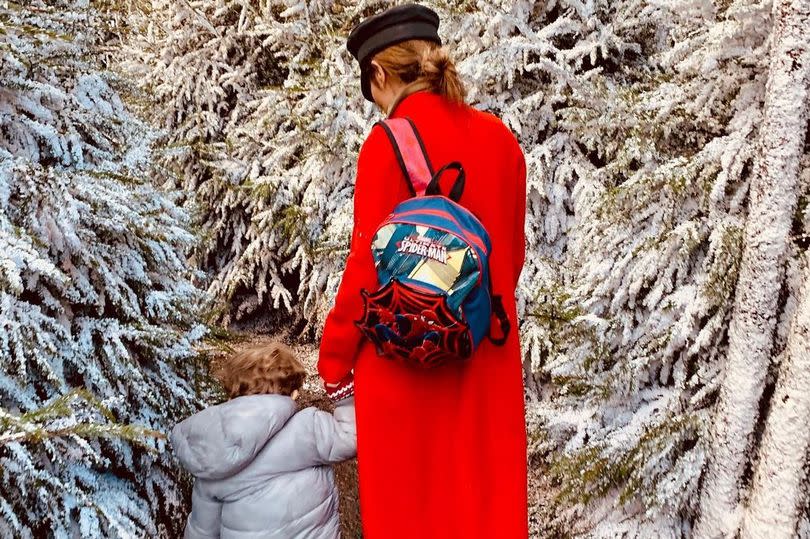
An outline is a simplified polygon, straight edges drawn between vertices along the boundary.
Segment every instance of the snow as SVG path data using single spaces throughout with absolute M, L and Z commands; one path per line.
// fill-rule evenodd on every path
M 178 417 L 198 406 L 199 397 L 186 381 L 192 378 L 193 345 L 201 337 L 197 322 L 203 293 L 191 284 L 187 253 L 195 241 L 186 212 L 171 202 L 172 194 L 159 191 L 149 183 L 155 131 L 134 116 L 111 84 L 116 79 L 101 61 L 105 20 L 85 2 L 66 0 L 56 8 L 40 2 L 0 7 L 4 26 L 4 46 L 0 55 L 0 125 L 0 249 L 4 254 L 0 268 L 0 434 L 0 536 L 30 537 L 40 532 L 45 521 L 57 537 L 157 536 L 158 524 L 172 531 L 177 504 L 162 504 L 160 500 L 183 500 L 182 477 L 176 472 L 159 475 L 154 470 L 175 468 L 168 453 L 148 452 L 149 427 L 166 431 Z M 118 477 L 115 471 L 126 468 L 132 473 Z
M 686 537 L 730 533 L 758 537 L 768 525 L 807 534 L 807 479 L 799 472 L 807 441 L 791 432 L 804 404 L 800 399 L 775 400 L 806 376 L 801 354 L 804 308 L 802 256 L 810 229 L 810 162 L 800 138 L 807 113 L 804 24 L 780 25 L 801 1 L 587 0 L 461 2 L 428 0 L 442 18 L 441 32 L 469 88 L 470 103 L 499 116 L 517 134 L 528 160 L 527 260 L 517 292 L 534 458 L 560 514 L 535 506 L 538 530 L 580 530 L 592 537 Z M 386 3 L 349 0 L 271 0 L 257 4 L 234 0 L 152 1 L 96 10 L 86 1 L 60 0 L 58 11 L 0 8 L 6 29 L 0 71 L 0 252 L 0 411 L 17 417 L 82 384 L 114 412 L 116 421 L 163 429 L 201 403 L 196 388 L 203 368 L 193 349 L 206 332 L 201 309 L 213 310 L 224 325 L 269 319 L 278 326 L 304 319 L 306 335 L 318 334 L 338 287 L 351 231 L 353 179 L 357 153 L 379 111 L 360 96 L 357 67 L 345 48 L 346 32 L 366 13 Z M 154 536 L 176 532 L 187 494 L 163 441 L 156 455 L 130 443 L 70 435 L 35 446 L 14 443 L 0 462 L 0 535 L 24 535 L 46 514 L 63 515 L 54 534 L 108 536 L 144 529 Z M 74 427 L 91 424 L 114 430 L 115 424 L 76 401 L 59 417 Z M 757 418 L 769 371 L 779 377 L 769 417 Z M 11 435 L 51 428 L 49 421 L 29 421 Z M 109 473 L 115 465 L 135 469 L 136 483 Z M 81 509 L 102 492 L 110 492 L 97 513 Z M 21 30 L 23 24 L 55 31 L 47 40 Z M 755 466 L 753 484 L 740 482 L 740 469 Z M 39 497 L 39 509 L 22 505 L 25 494 Z M 774 480 L 786 486 L 774 497 Z
M 739 485 L 749 458 L 752 436 L 757 424 L 760 402 L 773 350 L 773 336 L 776 325 L 779 293 L 784 281 L 784 269 L 789 247 L 789 236 L 799 195 L 799 164 L 804 148 L 804 135 L 810 110 L 810 7 L 801 2 L 775 1 L 773 9 L 774 26 L 770 72 L 765 98 L 764 117 L 750 187 L 749 215 L 745 225 L 743 255 L 729 334 L 729 348 L 713 425 L 712 453 L 703 488 L 700 517 L 694 535 L 699 538 L 733 535 L 738 525 L 740 493 Z

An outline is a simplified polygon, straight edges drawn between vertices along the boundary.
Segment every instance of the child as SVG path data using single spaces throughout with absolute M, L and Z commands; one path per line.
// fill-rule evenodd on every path
M 341 392 L 334 415 L 312 408 L 297 411 L 296 400 L 306 375 L 304 368 L 289 349 L 279 343 L 239 353 L 216 373 L 230 397 L 228 402 L 205 409 L 175 426 L 170 440 L 182 465 L 195 476 L 192 498 L 192 510 L 185 529 L 185 539 L 232 538 L 339 538 L 338 499 L 330 464 L 353 458 L 356 452 L 354 400 L 349 390 Z

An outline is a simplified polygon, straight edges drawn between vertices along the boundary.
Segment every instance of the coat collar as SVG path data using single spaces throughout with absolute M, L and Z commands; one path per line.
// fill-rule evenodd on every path
M 428 90 L 420 90 L 403 98 L 400 102 L 388 116 L 388 118 L 410 117 L 417 110 L 434 106 L 439 103 L 444 102 L 444 98 L 441 96 Z

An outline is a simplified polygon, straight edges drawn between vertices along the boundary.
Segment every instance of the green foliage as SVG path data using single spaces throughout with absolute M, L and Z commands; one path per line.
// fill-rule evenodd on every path
M 635 444 L 624 451 L 612 451 L 607 444 L 593 444 L 571 454 L 562 456 L 554 460 L 549 471 L 553 478 L 561 487 L 558 492 L 556 502 L 564 506 L 574 504 L 587 505 L 616 491 L 618 502 L 623 505 L 636 500 L 654 500 L 657 481 L 661 478 L 662 472 L 655 463 L 663 459 L 669 459 L 693 445 L 699 434 L 699 421 L 695 415 L 682 415 L 668 418 L 645 428 Z M 656 505 L 649 504 L 646 508 L 657 509 Z
M 709 267 L 708 275 L 704 283 L 703 293 L 711 301 L 718 306 L 727 303 L 734 295 L 743 249 L 743 228 L 731 225 L 723 228 L 720 235 L 719 245 L 713 254 L 713 259 Z
M 55 398 L 41 407 L 17 416 L 0 409 L 0 446 L 11 443 L 38 443 L 49 438 L 64 438 L 76 436 L 86 439 L 101 437 L 115 438 L 137 443 L 142 443 L 146 438 L 165 439 L 165 434 L 139 425 L 118 423 L 113 413 L 88 391 L 83 389 L 74 389 L 63 395 Z M 84 419 L 77 419 L 76 414 L 77 408 L 81 409 Z

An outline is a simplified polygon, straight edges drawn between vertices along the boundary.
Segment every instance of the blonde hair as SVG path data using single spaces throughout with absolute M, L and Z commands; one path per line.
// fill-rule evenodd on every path
M 407 96 L 417 91 L 428 90 L 443 96 L 455 103 L 465 103 L 466 90 L 459 76 L 455 65 L 445 48 L 432 41 L 412 39 L 391 46 L 377 53 L 373 59 L 387 72 L 399 78 L 406 85 L 394 100 L 388 111 L 389 114 Z
M 277 342 L 269 345 L 242 351 L 236 354 L 229 360 L 223 363 L 214 373 L 215 377 L 219 379 L 230 398 L 247 395 L 264 394 L 279 394 L 288 396 L 302 387 L 306 374 L 304 367 L 291 350 L 282 344 Z

